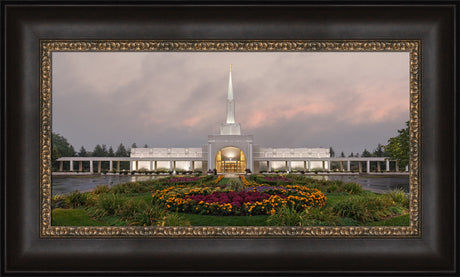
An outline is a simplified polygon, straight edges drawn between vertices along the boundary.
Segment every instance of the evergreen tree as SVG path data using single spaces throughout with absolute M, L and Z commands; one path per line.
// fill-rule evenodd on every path
M 373 153 L 373 156 L 378 157 L 384 157 L 385 155 L 384 151 L 383 146 L 379 143 Z
M 110 146 L 108 152 L 108 157 L 114 157 L 115 155 L 114 151 L 113 150 L 112 146 Z
M 360 157 L 360 154 L 357 152 L 355 155 L 355 157 Z
M 61 157 L 71 157 L 75 156 L 75 151 L 73 147 L 67 140 L 67 139 L 60 135 L 56 133 L 52 133 L 52 138 L 51 142 L 52 146 L 51 158 L 52 164 L 52 170 L 57 170 L 59 164 L 56 160 Z
M 115 156 L 118 157 L 129 157 L 129 154 L 125 147 L 121 142 L 120 145 L 118 147 L 116 153 L 115 151 Z
M 86 157 L 88 156 L 88 152 L 86 150 L 82 145 L 78 154 L 79 157 Z
M 136 143 L 133 143 L 131 147 L 132 148 L 137 148 L 137 147 Z
M 371 157 L 371 153 L 366 149 L 364 149 L 363 153 L 360 155 L 363 157 Z
M 148 145 L 146 144 L 145 143 L 144 148 L 148 148 Z
M 330 157 L 335 157 L 335 153 L 332 147 L 329 148 L 330 152 Z
M 398 136 L 390 138 L 387 145 L 383 146 L 385 150 L 392 159 L 396 160 L 401 168 L 403 168 L 409 164 L 410 149 L 409 144 L 409 120 L 406 123 L 406 128 L 398 130 Z
M 94 149 L 92 153 L 92 156 L 95 157 L 103 157 L 103 150 L 101 145 L 97 144 Z
M 102 153 L 103 157 L 107 157 L 108 156 L 108 152 L 107 148 L 105 144 L 103 144 L 102 147 Z
M 349 157 L 354 157 L 354 155 L 352 151 L 351 154 L 350 153 Z
M 340 158 L 341 157 L 345 157 L 345 155 L 343 151 L 342 150 Z

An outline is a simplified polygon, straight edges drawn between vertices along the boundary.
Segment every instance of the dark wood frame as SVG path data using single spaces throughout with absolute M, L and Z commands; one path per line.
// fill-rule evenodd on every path
M 456 133 L 455 108 L 455 26 L 458 14 L 458 3 L 444 1 L 434 5 L 374 5 L 377 1 L 364 5 L 336 2 L 310 4 L 306 2 L 276 3 L 266 6 L 233 3 L 226 5 L 204 2 L 199 5 L 140 2 L 118 6 L 105 2 L 35 1 L 3 1 L 2 6 L 2 68 L 6 73 L 2 78 L 2 209 L 2 274 L 12 274 L 24 272 L 37 274 L 92 273 L 191 273 L 195 272 L 220 273 L 334 273 L 338 274 L 379 272 L 385 274 L 395 272 L 407 274 L 434 273 L 454 274 L 456 270 L 455 244 L 456 240 L 455 187 L 456 161 L 454 142 Z M 39 239 L 39 151 L 40 147 L 39 78 L 39 39 L 419 39 L 422 43 L 422 128 L 421 132 L 422 238 L 370 239 L 363 238 L 337 239 L 187 239 Z

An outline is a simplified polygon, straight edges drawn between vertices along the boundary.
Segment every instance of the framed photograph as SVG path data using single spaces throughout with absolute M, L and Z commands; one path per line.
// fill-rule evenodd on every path
M 294 5 L 190 4 L 106 5 L 41 5 L 37 2 L 24 5 L 3 4 L 6 29 L 4 38 L 5 68 L 3 138 L 4 202 L 5 262 L 4 272 L 133 273 L 269 273 L 434 272 L 455 273 L 455 234 L 454 77 L 455 6 L 444 4 L 436 6 L 311 5 L 307 2 Z

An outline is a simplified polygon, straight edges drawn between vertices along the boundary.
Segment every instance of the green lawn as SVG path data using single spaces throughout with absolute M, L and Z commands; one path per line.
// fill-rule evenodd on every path
M 58 209 L 60 208 L 52 210 L 52 225 L 55 226 L 104 226 L 105 224 L 101 222 L 95 220 L 90 217 L 84 210 L 78 209 Z
M 391 218 L 387 220 L 380 221 L 376 221 L 369 224 L 367 225 L 372 226 L 409 226 L 409 214 L 405 214 L 407 215 L 403 215 Z
M 212 216 L 206 215 L 188 214 L 182 213 L 181 215 L 193 225 L 191 226 L 266 226 L 266 220 L 269 216 Z

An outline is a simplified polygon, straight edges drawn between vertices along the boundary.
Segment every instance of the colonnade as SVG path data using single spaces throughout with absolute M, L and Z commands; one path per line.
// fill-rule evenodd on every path
M 129 172 L 139 170 L 139 161 L 145 162 L 145 161 L 149 162 L 149 166 L 148 170 L 152 171 L 158 169 L 158 161 L 169 161 L 169 170 L 176 170 L 176 161 L 185 161 L 190 163 L 190 170 L 195 170 L 195 162 L 201 161 L 201 162 L 205 161 L 201 158 L 179 158 L 181 157 L 155 159 L 149 158 L 142 158 L 120 157 L 63 157 L 56 160 L 59 162 L 59 171 L 62 172 L 64 167 L 64 162 L 69 162 L 69 171 L 73 172 L 75 169 L 74 163 L 78 163 L 78 171 L 83 171 L 83 162 L 89 162 L 89 173 L 95 173 L 94 162 L 96 162 L 97 173 L 102 173 L 102 162 L 109 162 L 109 171 L 114 171 L 114 162 L 115 164 L 116 171 L 120 171 L 120 162 L 129 162 Z
M 382 166 L 381 162 L 385 164 L 385 172 L 390 172 L 390 163 L 394 163 L 394 171 L 399 173 L 399 166 L 397 161 L 388 159 L 387 157 L 373 157 L 365 158 L 367 157 L 357 158 L 316 158 L 312 159 L 292 158 L 282 158 L 278 157 L 274 158 L 269 158 L 266 157 L 262 158 L 256 158 L 253 160 L 261 162 L 266 162 L 266 165 L 269 172 L 271 172 L 273 168 L 272 167 L 272 162 L 284 162 L 287 171 L 292 172 L 292 162 L 303 162 L 303 171 L 312 171 L 312 162 L 321 162 L 321 169 L 325 171 L 331 171 L 331 163 L 339 163 L 339 171 L 344 172 L 351 172 L 351 163 L 358 163 L 358 172 L 363 173 L 363 163 L 365 163 L 365 173 L 371 173 L 371 163 L 376 163 L 376 168 L 375 172 L 382 172 Z M 406 166 L 405 171 L 408 171 L 408 166 Z M 346 164 L 346 171 L 345 168 L 345 162 Z

